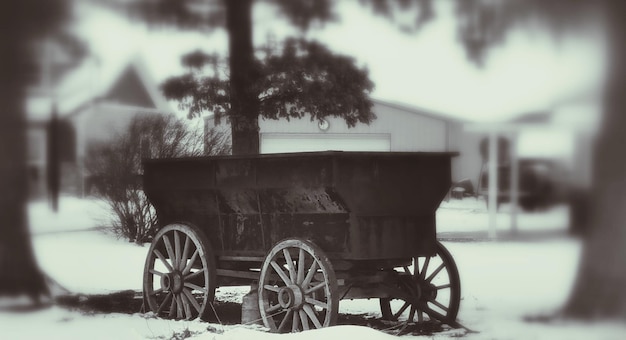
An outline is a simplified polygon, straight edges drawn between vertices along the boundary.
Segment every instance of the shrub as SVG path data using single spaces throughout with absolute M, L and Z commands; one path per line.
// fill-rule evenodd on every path
M 200 129 L 194 129 L 184 122 L 171 115 L 152 115 L 138 115 L 133 118 L 126 130 L 111 141 L 91 145 L 85 163 L 86 168 L 89 174 L 87 187 L 92 187 L 109 205 L 115 217 L 111 224 L 114 232 L 132 242 L 140 243 L 149 242 L 156 232 L 157 220 L 155 211 L 142 190 L 141 176 L 143 171 L 141 162 L 143 158 L 170 158 L 231 153 L 227 134 L 212 129 L 205 133 Z

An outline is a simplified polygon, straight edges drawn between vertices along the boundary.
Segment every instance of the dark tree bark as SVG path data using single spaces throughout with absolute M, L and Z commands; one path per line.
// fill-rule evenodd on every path
M 37 301 L 41 295 L 48 292 L 43 276 L 36 263 L 31 246 L 26 211 L 27 189 L 26 146 L 26 117 L 24 107 L 25 90 L 27 85 L 27 76 L 32 70 L 30 66 L 34 64 L 34 56 L 28 45 L 23 31 L 1 27 L 0 32 L 1 49 L 0 98 L 0 296 L 11 296 L 27 294 Z M 15 20 L 24 19 L 20 16 L 12 16 L 16 18 L 5 24 L 12 28 L 19 27 Z
M 595 147 L 594 156 L 594 179 L 591 204 L 591 218 L 588 237 L 584 240 L 582 256 L 577 279 L 571 296 L 565 310 L 566 315 L 585 319 L 606 318 L 614 318 L 626 320 L 626 100 L 625 92 L 626 86 L 626 21 L 623 16 L 626 11 L 626 2 L 619 0 L 606 1 L 607 7 L 607 20 L 609 48 L 609 69 L 604 100 L 604 113 L 600 131 Z
M 67 17 L 68 9 L 66 0 L 8 0 L 0 2 L 0 164 L 0 296 L 28 295 L 37 303 L 42 296 L 49 294 L 44 277 L 36 262 L 31 243 L 26 211 L 27 193 L 27 164 L 25 99 L 27 86 L 31 84 L 40 71 L 37 66 L 35 46 L 37 40 L 59 28 Z
M 254 85 L 258 82 L 259 76 L 255 64 L 252 39 L 252 0 L 225 0 L 227 15 L 227 28 L 229 35 L 230 74 L 231 97 L 231 108 L 230 119 L 232 131 L 232 151 L 234 155 L 259 154 L 259 133 L 258 118 L 259 110 L 258 87 Z

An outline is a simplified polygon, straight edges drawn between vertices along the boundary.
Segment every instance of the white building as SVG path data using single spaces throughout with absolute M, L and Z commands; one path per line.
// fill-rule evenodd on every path
M 373 111 L 377 117 L 370 125 L 360 124 L 350 129 L 342 118 L 327 118 L 324 122 L 312 121 L 308 118 L 285 120 L 260 119 L 260 153 L 272 153 L 314 151 L 373 151 L 396 152 L 458 152 L 459 156 L 453 158 L 452 173 L 452 180 L 456 181 L 466 178 L 471 180 L 476 185 L 481 165 L 479 146 L 480 136 L 464 130 L 465 121 L 447 115 L 409 106 L 374 99 Z M 206 116 L 205 121 L 206 127 L 214 127 L 213 116 Z M 223 122 L 219 129 L 230 129 L 228 125 Z
M 27 120 L 29 191 L 32 198 L 45 196 L 49 157 L 49 126 L 52 116 L 52 107 L 56 105 L 59 124 L 58 152 L 60 160 L 60 180 L 61 192 L 79 195 L 84 195 L 87 174 L 84 165 L 90 145 L 113 139 L 126 128 L 136 114 L 167 114 L 173 111 L 146 70 L 142 61 L 136 58 L 112 65 L 89 58 L 75 67 L 67 71 L 46 89 L 38 88 L 31 89 L 27 101 Z

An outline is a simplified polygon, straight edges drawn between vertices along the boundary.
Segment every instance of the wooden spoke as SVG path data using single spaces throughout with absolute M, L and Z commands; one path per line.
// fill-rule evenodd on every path
M 316 300 L 310 297 L 306 297 L 305 300 L 305 302 L 310 304 L 313 305 L 326 309 L 328 308 L 328 304 L 324 302 Z
M 188 309 L 188 300 L 187 302 L 186 297 L 182 291 L 178 294 L 177 295 L 178 299 L 180 302 L 181 308 L 183 312 L 183 317 L 186 319 L 190 318 L 187 313 Z
M 445 306 L 439 302 L 435 300 L 429 300 L 428 302 L 433 304 L 438 307 L 442 310 L 447 313 L 449 309 Z
M 200 312 L 202 307 L 200 306 L 189 289 L 185 288 L 183 288 L 183 293 L 187 298 L 198 314 Z
M 289 249 L 286 248 L 282 250 L 285 257 L 287 268 L 289 273 L 290 281 L 293 283 L 297 282 L 296 281 L 296 274 L 295 265 L 290 254 Z
M 173 297 L 173 293 L 171 292 L 169 292 L 165 299 L 163 301 L 159 306 L 157 310 L 156 309 L 156 314 L 159 315 L 163 310 L 163 309 L 172 298 Z
M 315 312 L 310 305 L 305 305 L 307 304 L 303 305 L 303 309 L 315 326 L 318 329 L 323 327 L 319 320 L 315 314 Z
M 183 314 L 183 306 L 180 293 L 179 295 L 178 293 L 176 296 L 177 318 L 181 319 L 184 317 Z
M 201 291 L 199 292 L 205 293 L 206 291 L 206 289 L 197 285 L 193 284 L 189 282 L 185 282 L 184 285 L 185 287 L 190 288 L 194 290 Z
M 287 323 L 287 322 L 291 316 L 292 312 L 293 314 L 293 309 L 289 309 L 281 322 L 277 330 L 279 331 L 277 332 L 282 332 L 284 329 Z
M 167 235 L 163 235 L 163 240 L 166 247 L 167 252 L 171 263 L 174 268 L 174 269 L 178 269 L 177 264 L 177 259 L 173 250 L 173 248 L 169 239 Z
M 299 330 L 298 323 L 299 325 L 299 316 L 297 312 L 293 312 L 292 315 L 292 332 L 295 332 Z
M 409 302 L 405 302 L 398 312 L 397 311 L 394 315 L 394 320 L 397 320 L 400 315 L 410 306 L 410 304 Z
M 175 316 L 176 298 L 174 294 L 172 294 L 172 296 L 169 313 L 168 316 L 170 318 L 174 318 Z
M 444 285 L 436 286 L 435 288 L 438 290 L 450 288 L 452 287 L 451 284 L 446 284 Z
M 304 278 L 305 257 L 305 253 L 304 249 L 300 248 L 299 250 L 298 261 L 298 269 L 297 273 L 296 284 L 300 284 L 303 282 Z
M 415 306 L 413 305 L 411 305 L 410 311 L 408 319 L 409 322 L 412 322 L 414 318 L 416 310 Z
M 430 257 L 427 256 L 425 259 L 425 260 L 420 273 L 419 277 L 422 281 L 424 279 L 427 271 L 430 260 Z M 416 262 L 417 264 L 417 261 Z
M 187 264 L 182 273 L 184 274 L 182 275 L 188 275 L 192 268 L 199 254 L 199 251 L 200 250 L 196 249 L 193 254 L 190 260 Z
M 174 231 L 174 250 L 176 261 L 174 266 L 178 269 L 182 268 L 181 248 L 179 232 L 175 230 Z
M 309 324 L 308 322 L 306 313 L 302 310 L 299 310 L 298 312 L 302 326 L 303 326 L 303 330 L 309 330 Z
M 307 295 L 311 294 L 313 292 L 325 287 L 326 286 L 326 282 L 321 282 L 316 285 L 306 290 L 305 293 Z
M 449 315 L 444 315 L 436 311 L 435 311 L 427 306 L 424 306 L 423 308 L 425 313 L 432 319 L 436 319 L 441 321 L 444 322 L 448 321 L 450 319 Z
M 423 318 L 423 312 L 420 310 L 418 310 L 417 313 L 418 319 L 418 323 L 422 323 L 424 321 Z
M 445 263 L 442 263 L 441 265 L 437 267 L 437 268 L 434 272 L 430 274 L 428 278 L 425 279 L 425 281 L 430 282 L 441 270 L 445 268 Z
M 185 236 L 185 242 L 183 248 L 183 250 L 181 256 L 181 263 L 179 267 L 183 269 L 186 268 L 188 257 L 189 248 L 192 242 L 190 238 L 191 237 Z
M 168 262 L 163 255 L 158 249 L 154 249 L 153 253 L 157 256 L 170 272 L 173 272 L 174 270 L 173 268 Z
M 188 320 L 193 318 L 193 315 L 191 309 L 191 304 L 189 300 L 184 292 L 181 292 L 180 297 L 184 307 L 185 317 L 185 319 L 189 319 Z
M 291 280 L 287 276 L 282 269 L 276 262 L 277 261 L 271 261 L 270 265 L 274 268 L 275 272 L 279 275 L 282 280 L 286 285 L 289 285 L 293 284 Z
M 166 275 L 165 274 L 156 270 L 152 269 L 151 270 L 150 268 L 149 273 L 152 274 L 160 276 Z
M 204 274 L 204 270 L 198 270 L 198 271 L 191 273 L 190 273 L 183 278 L 187 281 L 192 279 L 200 275 Z
M 264 289 L 277 293 L 279 292 L 280 288 L 272 285 L 263 285 Z
M 307 270 L 307 274 L 301 285 L 303 287 L 304 287 L 308 286 L 313 278 L 317 271 L 317 261 L 313 260 L 313 261 L 308 271 Z

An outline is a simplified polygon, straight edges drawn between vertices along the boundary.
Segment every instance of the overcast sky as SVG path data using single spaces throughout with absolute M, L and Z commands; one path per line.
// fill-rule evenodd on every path
M 481 69 L 466 60 L 464 52 L 456 39 L 454 18 L 448 2 L 439 2 L 437 19 L 414 35 L 403 34 L 384 18 L 374 16 L 355 1 L 342 1 L 337 5 L 342 21 L 309 31 L 307 35 L 323 42 L 336 52 L 353 56 L 360 65 L 369 67 L 370 75 L 376 86 L 373 97 L 420 107 L 473 120 L 502 120 L 514 115 L 532 111 L 549 109 L 572 91 L 596 86 L 601 78 L 603 65 L 602 43 L 595 37 L 579 37 L 565 40 L 557 47 L 551 39 L 543 34 L 513 33 L 506 44 L 491 49 L 486 67 Z M 103 63 L 121 63 L 132 55 L 140 54 L 146 61 L 147 67 L 158 82 L 183 71 L 179 61 L 181 54 L 199 48 L 209 52 L 216 51 L 226 53 L 227 40 L 224 30 L 218 29 L 211 33 L 182 33 L 171 30 L 150 30 L 139 24 L 134 24 L 114 13 L 81 7 L 78 12 L 78 33 L 89 41 L 92 51 L 101 58 Z M 276 17 L 276 13 L 264 5 L 257 5 L 255 9 L 255 44 L 263 44 L 269 31 L 279 38 L 294 33 L 286 21 Z

